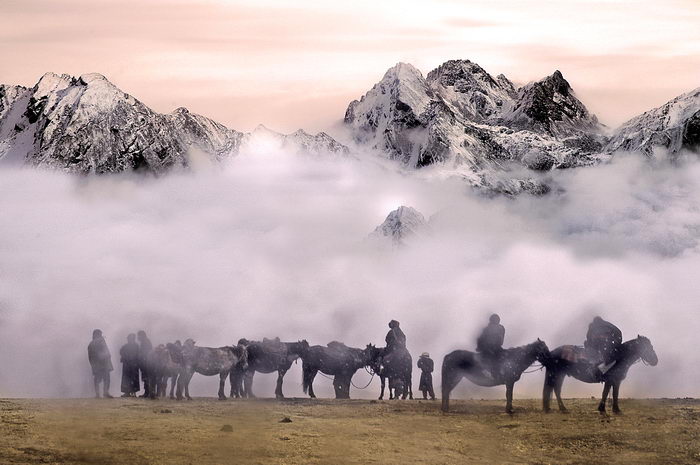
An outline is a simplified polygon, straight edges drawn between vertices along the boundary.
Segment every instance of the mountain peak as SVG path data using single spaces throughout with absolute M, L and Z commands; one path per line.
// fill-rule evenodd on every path
M 79 81 L 86 85 L 92 84 L 91 83 L 103 81 L 111 84 L 107 78 L 103 75 L 98 73 L 88 73 L 80 76 Z
M 401 206 L 389 213 L 384 222 L 375 229 L 370 235 L 371 238 L 387 238 L 391 240 L 394 245 L 405 245 L 405 241 L 411 237 L 424 235 L 429 229 L 428 223 L 423 215 L 417 210 L 408 206 Z

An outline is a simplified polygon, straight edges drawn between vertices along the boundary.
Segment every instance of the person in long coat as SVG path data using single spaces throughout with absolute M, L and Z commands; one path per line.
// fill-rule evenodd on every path
M 419 390 L 422 391 L 423 399 L 427 399 L 429 394 L 431 400 L 435 400 L 435 396 L 433 388 L 432 373 L 434 370 L 434 362 L 430 357 L 428 353 L 423 352 L 417 362 L 417 366 L 421 371 L 419 386 Z
M 140 389 L 139 372 L 139 346 L 136 342 L 136 335 L 132 333 L 128 335 L 126 344 L 121 347 L 120 352 L 122 367 L 121 390 L 123 394 L 122 397 L 134 397 Z
M 150 368 L 149 361 L 149 356 L 153 349 L 152 343 L 143 330 L 141 330 L 136 334 L 140 344 L 139 347 L 139 369 L 141 373 L 141 381 L 143 382 L 144 392 L 141 397 L 147 398 L 151 396 L 150 376 L 149 369 Z
M 110 384 L 110 372 L 114 370 L 111 360 L 111 355 L 101 330 L 95 329 L 93 333 L 92 341 L 88 344 L 88 357 L 92 370 L 94 381 L 95 397 L 100 398 L 100 384 L 102 384 L 104 398 L 112 398 L 109 392 Z

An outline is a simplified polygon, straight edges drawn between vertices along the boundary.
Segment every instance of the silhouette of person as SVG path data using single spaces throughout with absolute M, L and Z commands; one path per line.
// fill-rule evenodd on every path
M 406 348 L 406 336 L 400 328 L 400 323 L 396 320 L 391 320 L 388 325 L 390 329 L 385 338 L 387 352 L 391 352 L 397 349 L 402 348 Z
M 477 340 L 477 352 L 483 354 L 485 360 L 490 367 L 490 376 L 499 373 L 499 360 L 500 356 L 503 351 L 502 346 L 504 341 L 505 329 L 500 323 L 500 317 L 496 314 L 492 314 L 489 319 L 489 324 L 483 330 Z
M 417 362 L 417 366 L 421 371 L 419 386 L 419 390 L 422 391 L 423 399 L 427 399 L 428 393 L 431 400 L 435 400 L 435 396 L 433 388 L 432 373 L 434 370 L 434 362 L 430 357 L 428 352 L 422 353 Z
M 619 349 L 622 343 L 622 333 L 620 329 L 613 324 L 604 320 L 597 315 L 590 324 L 588 330 L 584 346 L 589 352 L 593 352 L 597 358 L 597 360 L 602 362 L 597 366 L 603 375 L 615 364 Z
M 102 384 L 104 398 L 112 398 L 109 392 L 110 384 L 110 373 L 113 369 L 111 359 L 111 355 L 101 330 L 94 329 L 92 339 L 88 346 L 88 357 L 92 370 L 94 381 L 95 397 L 100 398 L 100 384 Z
M 141 397 L 148 398 L 151 394 L 151 389 L 149 377 L 149 356 L 153 349 L 152 343 L 151 343 L 144 330 L 139 330 L 137 336 L 139 343 L 139 369 L 141 373 L 141 378 L 144 388 L 144 392 Z
M 136 335 L 132 333 L 127 336 L 127 343 L 120 348 L 120 356 L 122 367 L 121 390 L 123 394 L 122 397 L 134 397 L 140 389 L 139 372 L 139 346 L 136 342 Z

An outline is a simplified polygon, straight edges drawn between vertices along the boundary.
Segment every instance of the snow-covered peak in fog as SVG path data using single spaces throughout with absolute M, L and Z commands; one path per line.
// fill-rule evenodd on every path
M 413 208 L 408 206 L 402 206 L 389 213 L 384 222 L 375 229 L 370 235 L 370 239 L 390 240 L 393 245 L 405 245 L 406 241 L 414 237 L 420 237 L 428 233 L 430 228 L 425 218 L 420 212 Z
M 700 148 L 700 87 L 681 95 L 661 106 L 648 111 L 628 121 L 616 130 L 607 147 L 607 151 L 638 151 L 651 156 L 655 148 L 662 148 L 673 154 L 685 149 L 698 152 Z
M 187 168 L 190 163 L 189 156 L 195 148 L 215 162 L 235 155 L 245 148 L 251 148 L 251 140 L 259 136 L 260 130 L 251 135 L 227 128 L 221 124 L 183 108 L 166 115 L 155 112 L 138 100 L 113 85 L 104 75 L 94 73 L 74 77 L 47 73 L 30 89 L 18 86 L 0 86 L 0 162 L 51 167 L 71 172 L 86 173 L 103 173 L 142 170 L 158 174 L 174 168 Z M 306 133 L 284 135 L 267 130 L 271 136 L 281 141 L 278 147 L 312 155 L 346 154 L 348 149 L 323 133 L 314 136 Z

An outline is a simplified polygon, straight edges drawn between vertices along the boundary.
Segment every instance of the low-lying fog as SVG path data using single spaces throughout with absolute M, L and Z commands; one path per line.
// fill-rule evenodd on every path
M 112 395 L 119 395 L 120 366 L 118 352 L 128 333 L 145 328 L 154 344 L 192 337 L 201 345 L 217 346 L 235 343 L 240 338 L 279 337 L 283 340 L 324 344 L 335 339 L 360 348 L 370 342 L 383 345 L 389 319 L 399 319 L 414 358 L 427 350 L 436 362 L 436 390 L 442 356 L 451 349 L 475 347 L 475 337 L 493 311 L 499 313 L 506 328 L 506 346 L 522 345 L 541 337 L 552 348 L 562 344 L 582 344 L 590 320 L 597 314 L 619 325 L 626 340 L 644 334 L 652 340 L 660 360 L 658 367 L 633 366 L 621 396 L 700 396 L 700 353 L 697 349 L 700 261 L 700 163 L 688 160 L 680 166 L 642 161 L 640 156 L 620 157 L 610 165 L 549 173 L 563 191 L 543 197 L 485 198 L 470 191 L 463 182 L 398 173 L 370 160 L 323 160 L 276 154 L 239 155 L 222 171 L 209 168 L 155 179 L 125 176 L 80 178 L 32 169 L 0 169 L 0 396 L 92 396 L 91 374 L 85 350 L 94 328 L 103 329 L 113 357 Z M 381 247 L 364 239 L 400 204 L 413 206 L 431 219 L 433 233 L 402 248 Z M 527 374 L 516 387 L 516 397 L 538 397 L 541 392 L 543 372 Z M 503 397 L 504 388 L 479 389 L 465 380 L 455 394 L 459 397 Z M 301 362 L 286 375 L 284 389 L 287 396 L 301 396 Z M 195 376 L 192 392 L 195 396 L 215 396 L 218 379 Z M 567 380 L 563 395 L 600 395 L 600 386 Z M 258 396 L 272 396 L 275 375 L 255 375 Z M 324 398 L 332 395 L 331 380 L 318 376 L 315 391 Z M 366 391 L 351 390 L 352 397 L 374 397 L 379 392 L 377 379 Z M 360 370 L 354 384 L 365 385 L 370 375 Z

